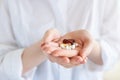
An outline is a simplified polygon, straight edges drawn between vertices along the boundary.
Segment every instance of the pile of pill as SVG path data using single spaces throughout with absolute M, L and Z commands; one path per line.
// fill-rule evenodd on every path
M 78 45 L 75 41 L 74 39 L 64 39 L 62 43 L 60 45 L 61 48 L 64 49 L 70 50 L 75 49 Z

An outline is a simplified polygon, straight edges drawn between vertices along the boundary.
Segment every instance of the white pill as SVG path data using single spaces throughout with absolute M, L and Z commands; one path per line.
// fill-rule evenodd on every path
M 67 46 L 66 47 L 67 50 L 71 50 L 71 48 L 69 45 Z
M 71 45 L 71 49 L 75 49 L 76 45 Z
M 64 44 L 60 44 L 60 46 L 63 50 L 64 49 L 66 48 Z
M 79 44 L 78 43 L 74 43 L 73 45 L 78 46 Z

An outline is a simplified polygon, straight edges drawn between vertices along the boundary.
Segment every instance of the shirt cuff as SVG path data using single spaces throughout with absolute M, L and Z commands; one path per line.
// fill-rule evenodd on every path
M 113 65 L 117 62 L 118 58 L 117 52 L 112 48 L 110 48 L 112 47 L 108 45 L 110 44 L 107 44 L 104 40 L 100 40 L 102 41 L 99 41 L 101 48 L 101 56 L 103 61 L 103 65 L 100 65 L 96 64 L 90 60 L 88 60 L 87 64 L 87 68 L 90 70 L 95 70 L 99 71 L 103 70 L 107 70 L 113 67 Z
M 103 40 L 100 41 L 101 47 L 101 53 L 103 54 L 101 54 L 103 62 L 103 69 L 106 70 L 111 69 L 113 66 L 113 64 L 114 66 L 117 61 L 118 59 L 118 54 L 117 50 L 114 49 L 114 46 L 111 45 L 111 46 L 106 42 Z
M 23 75 L 23 78 L 26 80 L 33 80 L 35 73 L 35 72 L 37 68 L 38 67 L 34 67 L 34 68 L 30 70 L 26 73 Z
M 3 61 L 1 66 L 3 71 L 9 79 L 10 80 L 25 80 L 21 77 L 22 75 L 22 67 L 23 69 L 22 65 L 23 67 L 21 57 L 24 50 L 25 49 L 20 49 L 18 50 L 17 50 L 7 53 L 3 59 Z

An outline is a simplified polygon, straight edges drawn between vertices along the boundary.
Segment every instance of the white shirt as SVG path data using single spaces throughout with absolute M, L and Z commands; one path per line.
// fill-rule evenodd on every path
M 118 0 L 3 0 L 0 4 L 0 80 L 102 80 L 102 73 L 103 71 L 112 67 L 117 60 L 118 56 L 120 52 L 120 26 L 118 22 L 119 17 L 118 12 Z M 86 64 L 82 65 L 72 68 L 68 69 L 64 68 L 58 64 L 52 63 L 48 60 L 47 60 L 38 66 L 31 70 L 23 76 L 21 75 L 22 73 L 22 63 L 21 56 L 25 47 L 29 46 L 42 38 L 43 34 L 50 28 L 56 28 L 63 34 L 64 34 L 70 31 L 81 29 L 87 29 L 98 42 L 100 43 L 101 47 L 101 54 L 104 64 L 103 66 L 98 65 L 89 60 Z

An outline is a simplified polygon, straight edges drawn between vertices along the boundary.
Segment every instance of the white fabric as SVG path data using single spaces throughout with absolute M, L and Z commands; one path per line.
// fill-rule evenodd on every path
M 116 62 L 118 57 L 120 53 L 120 35 L 119 37 L 120 31 L 120 26 L 118 21 L 119 17 L 118 10 L 118 0 L 2 0 L 0 6 L 0 80 L 102 80 L 102 71 L 110 68 Z M 48 60 L 41 64 L 35 69 L 31 70 L 23 76 L 21 75 L 22 71 L 22 63 L 21 56 L 23 51 L 25 47 L 29 46 L 33 43 L 40 40 L 45 32 L 47 30 L 51 28 L 56 28 L 63 34 L 64 34 L 70 31 L 81 29 L 86 29 L 90 31 L 90 32 L 96 40 L 98 40 L 101 46 L 101 53 L 104 64 L 103 66 L 100 66 L 94 63 L 89 60 L 86 64 L 69 69 L 63 68 L 64 67 L 57 65 L 59 64 L 52 63 Z

